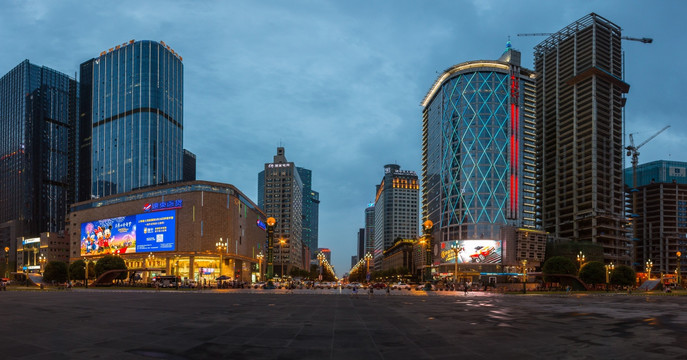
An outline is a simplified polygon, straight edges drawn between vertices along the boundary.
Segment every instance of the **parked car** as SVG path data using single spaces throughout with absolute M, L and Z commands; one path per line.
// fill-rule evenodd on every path
M 375 283 L 371 286 L 375 289 L 383 289 L 387 287 L 387 284 L 379 282 L 380 283 Z
M 410 290 L 411 288 L 411 286 L 409 284 L 401 282 L 397 282 L 399 283 L 394 283 L 391 287 L 391 289 L 404 290 Z

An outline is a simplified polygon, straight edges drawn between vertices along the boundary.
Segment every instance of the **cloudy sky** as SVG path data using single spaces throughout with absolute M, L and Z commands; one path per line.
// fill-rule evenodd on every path
M 234 184 L 257 203 L 257 174 L 283 144 L 288 160 L 313 171 L 313 188 L 320 192 L 320 246 L 332 248 L 333 261 L 339 276 L 350 268 L 350 257 L 356 253 L 356 235 L 364 220 L 364 208 L 374 197 L 375 185 L 381 181 L 384 165 L 392 162 L 421 174 L 421 101 L 440 72 L 463 61 L 499 58 L 509 37 L 514 47 L 523 53 L 523 67 L 533 68 L 533 49 L 544 37 L 517 37 L 518 33 L 554 32 L 593 11 L 623 27 L 623 35 L 654 38 L 654 44 L 623 41 L 626 58 L 626 81 L 631 85 L 626 108 L 627 133 L 634 133 L 638 143 L 666 125 L 673 126 L 641 149 L 640 163 L 663 159 L 687 161 L 683 139 L 687 134 L 687 122 L 680 110 L 684 103 L 679 93 L 684 93 L 685 71 L 679 66 L 687 57 L 684 26 L 687 1 L 498 1 L 494 0 L 454 1 L 349 0 L 333 1 L 59 1 L 0 0 L 0 77 L 25 59 L 73 75 L 80 63 L 130 39 L 164 41 L 184 58 L 184 147 L 197 154 L 198 179 Z

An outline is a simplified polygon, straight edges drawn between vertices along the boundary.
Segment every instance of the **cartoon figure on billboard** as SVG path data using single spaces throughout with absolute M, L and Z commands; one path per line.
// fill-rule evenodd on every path
M 112 239 L 112 235 L 111 232 L 112 226 L 108 226 L 108 228 L 104 229 L 103 232 L 103 239 L 102 244 L 103 242 L 103 248 L 106 254 L 109 254 L 111 250 L 110 245 L 110 240 Z

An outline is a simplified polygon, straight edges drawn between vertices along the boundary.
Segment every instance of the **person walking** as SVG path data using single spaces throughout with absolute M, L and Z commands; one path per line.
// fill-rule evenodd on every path
M 369 288 L 368 298 L 372 298 L 374 292 L 374 288 L 371 284 Z
M 357 293 L 358 295 L 357 288 L 356 286 L 353 286 L 352 292 L 354 297 L 355 296 L 357 299 Z
M 388 285 L 386 288 L 386 295 L 389 296 L 390 294 L 390 288 Z

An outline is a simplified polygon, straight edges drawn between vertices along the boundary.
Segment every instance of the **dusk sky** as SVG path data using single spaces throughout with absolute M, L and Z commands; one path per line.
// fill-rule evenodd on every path
M 625 55 L 625 80 L 631 85 L 626 108 L 626 133 L 633 133 L 637 144 L 667 125 L 672 127 L 640 149 L 640 164 L 656 160 L 687 161 L 684 145 L 687 123 L 679 107 L 684 105 L 685 71 L 678 66 L 687 58 L 687 47 L 682 45 L 687 2 L 679 1 L 380 1 L 287 1 L 0 1 L 0 77 L 24 60 L 75 76 L 80 64 L 105 50 L 133 39 L 163 41 L 184 58 L 184 147 L 197 155 L 197 179 L 233 184 L 257 203 L 257 175 L 273 157 L 279 144 L 285 147 L 287 159 L 313 171 L 313 189 L 320 192 L 319 246 L 330 248 L 338 276 L 349 270 L 351 256 L 356 254 L 357 230 L 364 226 L 364 209 L 374 198 L 375 186 L 382 180 L 384 164 L 394 163 L 421 176 L 422 99 L 439 74 L 452 65 L 466 61 L 498 59 L 508 40 L 523 54 L 522 67 L 533 69 L 533 48 L 545 37 L 517 37 L 518 33 L 553 33 L 593 11 L 622 27 L 624 36 L 654 38 L 652 45 L 623 40 Z

